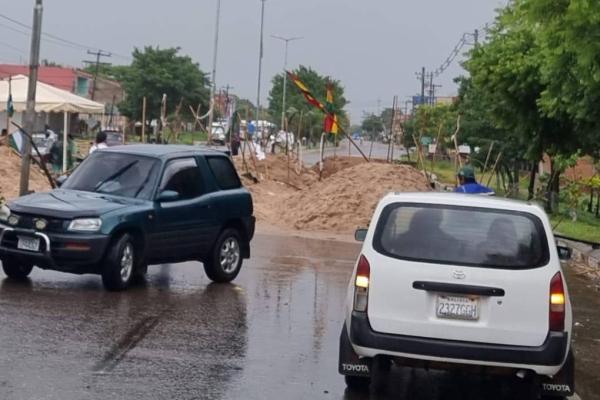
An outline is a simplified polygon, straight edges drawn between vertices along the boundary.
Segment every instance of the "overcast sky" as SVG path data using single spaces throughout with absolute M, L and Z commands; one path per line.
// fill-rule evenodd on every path
M 261 102 L 266 103 L 272 77 L 283 68 L 284 44 L 269 35 L 304 36 L 303 40 L 289 44 L 289 68 L 303 64 L 340 80 L 351 103 L 347 108 L 354 123 L 360 121 L 363 112 L 377 112 L 379 99 L 381 109 L 390 106 L 394 95 L 399 95 L 402 101 L 421 90 L 415 74 L 423 66 L 433 71 L 444 61 L 464 32 L 470 32 L 493 20 L 494 10 L 507 2 L 497 0 L 267 0 L 265 18 L 265 45 Z M 43 31 L 81 44 L 114 52 L 113 57 L 104 61 L 127 65 L 133 46 L 158 45 L 162 47 L 180 46 L 183 54 L 190 55 L 207 72 L 211 70 L 216 6 L 217 0 L 101 0 L 45 0 Z M 222 0 L 221 26 L 217 78 L 217 86 L 231 85 L 235 94 L 256 101 L 260 15 L 260 0 Z M 15 63 L 28 58 L 29 40 L 22 28 L 0 17 L 0 62 Z M 82 47 L 57 44 L 45 39 L 42 43 L 42 57 L 64 64 L 80 67 L 81 61 L 90 57 Z M 1 14 L 30 25 L 34 0 L 2 1 Z M 443 86 L 437 91 L 443 95 L 455 95 L 456 87 L 451 80 L 463 71 L 456 62 L 435 81 Z

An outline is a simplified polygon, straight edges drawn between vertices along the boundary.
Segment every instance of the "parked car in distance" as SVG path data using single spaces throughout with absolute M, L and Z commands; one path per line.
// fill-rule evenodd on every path
M 113 130 L 105 130 L 104 133 L 106 133 L 107 137 L 106 143 L 108 147 L 118 146 L 123 145 L 125 144 L 124 137 L 124 133 L 119 131 Z
M 551 225 L 544 211 L 536 205 L 509 200 L 460 194 L 388 194 L 379 202 L 368 230 L 357 230 L 357 239 L 364 240 L 348 289 L 345 307 L 345 321 L 340 338 L 339 370 L 350 388 L 369 386 L 372 377 L 389 369 L 392 364 L 429 369 L 460 369 L 478 374 L 505 374 L 517 383 L 514 387 L 537 398 L 571 396 L 574 392 L 574 358 L 571 350 L 572 328 L 572 308 L 560 260 L 570 258 L 570 250 L 556 246 Z
M 59 188 L 47 193 L 36 193 L 16 199 L 0 212 L 0 259 L 5 274 L 12 278 L 23 279 L 36 267 L 80 274 L 89 273 L 100 274 L 107 290 L 121 290 L 127 288 L 134 277 L 145 274 L 148 265 L 196 260 L 203 262 L 206 275 L 215 282 L 229 282 L 238 275 L 244 258 L 250 257 L 250 242 L 254 233 L 255 220 L 251 195 L 242 185 L 229 157 L 221 152 L 186 146 L 154 145 L 133 145 L 108 148 L 91 154 Z

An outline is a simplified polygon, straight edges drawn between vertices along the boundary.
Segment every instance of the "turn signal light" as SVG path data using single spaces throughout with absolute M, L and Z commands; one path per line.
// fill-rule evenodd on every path
M 557 331 L 561 332 L 564 331 L 565 323 L 565 294 L 563 281 L 561 272 L 557 272 L 552 279 L 550 285 L 549 323 L 549 327 L 551 331 Z

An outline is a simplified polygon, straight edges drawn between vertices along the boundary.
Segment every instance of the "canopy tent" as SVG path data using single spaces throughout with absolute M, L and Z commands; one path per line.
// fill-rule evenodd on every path
M 38 80 L 36 88 L 36 98 L 35 111 L 49 113 L 64 113 L 63 150 L 63 172 L 66 172 L 66 166 L 68 135 L 68 117 L 69 113 L 101 114 L 105 113 L 105 106 L 101 103 L 96 102 L 44 83 Z M 7 110 L 7 101 L 10 93 L 12 94 L 13 106 L 15 112 L 25 112 L 27 104 L 27 97 L 29 82 L 29 77 L 22 75 L 16 75 L 7 80 L 0 81 L 0 112 Z

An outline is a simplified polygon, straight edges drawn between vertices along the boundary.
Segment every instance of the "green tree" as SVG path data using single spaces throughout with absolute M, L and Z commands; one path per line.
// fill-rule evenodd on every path
M 514 2 L 514 13 L 528 24 L 535 33 L 535 40 L 540 52 L 540 71 L 545 87 L 540 96 L 538 103 L 542 112 L 549 117 L 570 119 L 574 127 L 573 132 L 578 138 L 568 138 L 582 145 L 582 151 L 596 157 L 600 157 L 600 110 L 598 106 L 600 98 L 600 41 L 596 40 L 600 37 L 600 9 L 597 3 L 589 0 L 522 0 Z
M 313 141 L 318 141 L 322 131 L 324 117 L 323 113 L 307 102 L 303 95 L 288 78 L 287 82 L 286 101 L 286 114 L 287 118 L 302 115 L 303 119 L 301 131 L 298 137 L 307 137 Z M 329 81 L 333 85 L 334 111 L 338 116 L 340 124 L 343 128 L 347 128 L 349 123 L 343 107 L 348 103 L 344 96 L 344 90 L 339 81 L 331 77 L 321 75 L 313 69 L 301 65 L 297 70 L 293 71 L 300 79 L 311 91 L 316 98 L 323 103 L 325 102 L 327 84 Z M 279 124 L 282 111 L 283 83 L 284 79 L 283 72 L 275 76 L 272 80 L 272 87 L 269 94 L 269 113 L 274 118 L 274 122 Z M 291 125 L 294 131 L 296 126 Z
M 506 149 L 503 158 L 513 164 L 514 173 L 507 176 L 517 178 L 519 161 L 524 159 L 534 163 L 540 160 L 545 152 L 553 158 L 574 153 L 582 143 L 574 132 L 574 126 L 570 117 L 563 113 L 548 114 L 541 107 L 541 99 L 548 86 L 543 73 L 543 52 L 537 40 L 537 25 L 530 22 L 525 16 L 517 1 L 513 3 L 500 12 L 495 24 L 489 32 L 486 43 L 472 50 L 465 66 L 471 77 L 469 85 L 464 87 L 463 97 L 468 96 L 482 102 L 486 107 L 481 118 L 489 118 L 495 129 L 492 133 L 505 135 L 500 139 Z M 549 199 L 558 199 L 560 169 L 553 167 L 552 178 L 548 183 Z M 550 209 L 555 210 L 557 205 L 555 201 L 550 201 Z
M 181 100 L 183 104 L 182 111 L 187 113 L 191 105 L 194 109 L 201 103 L 205 111 L 208 107 L 209 97 L 209 82 L 206 75 L 190 57 L 178 55 L 179 48 L 162 49 L 151 47 L 145 47 L 143 51 L 135 49 L 133 53 L 133 61 L 130 67 L 117 70 L 118 77 L 126 94 L 126 98 L 119 106 L 122 113 L 131 119 L 140 120 L 142 113 L 142 100 L 145 95 L 147 99 L 147 109 L 146 114 L 148 119 L 158 118 L 160 114 L 162 95 L 166 94 L 168 99 L 167 108 L 168 112 L 173 112 Z
M 362 127 L 363 133 L 366 133 L 370 140 L 374 140 L 379 137 L 380 133 L 384 131 L 384 123 L 381 117 L 371 113 L 364 115 L 362 123 Z

